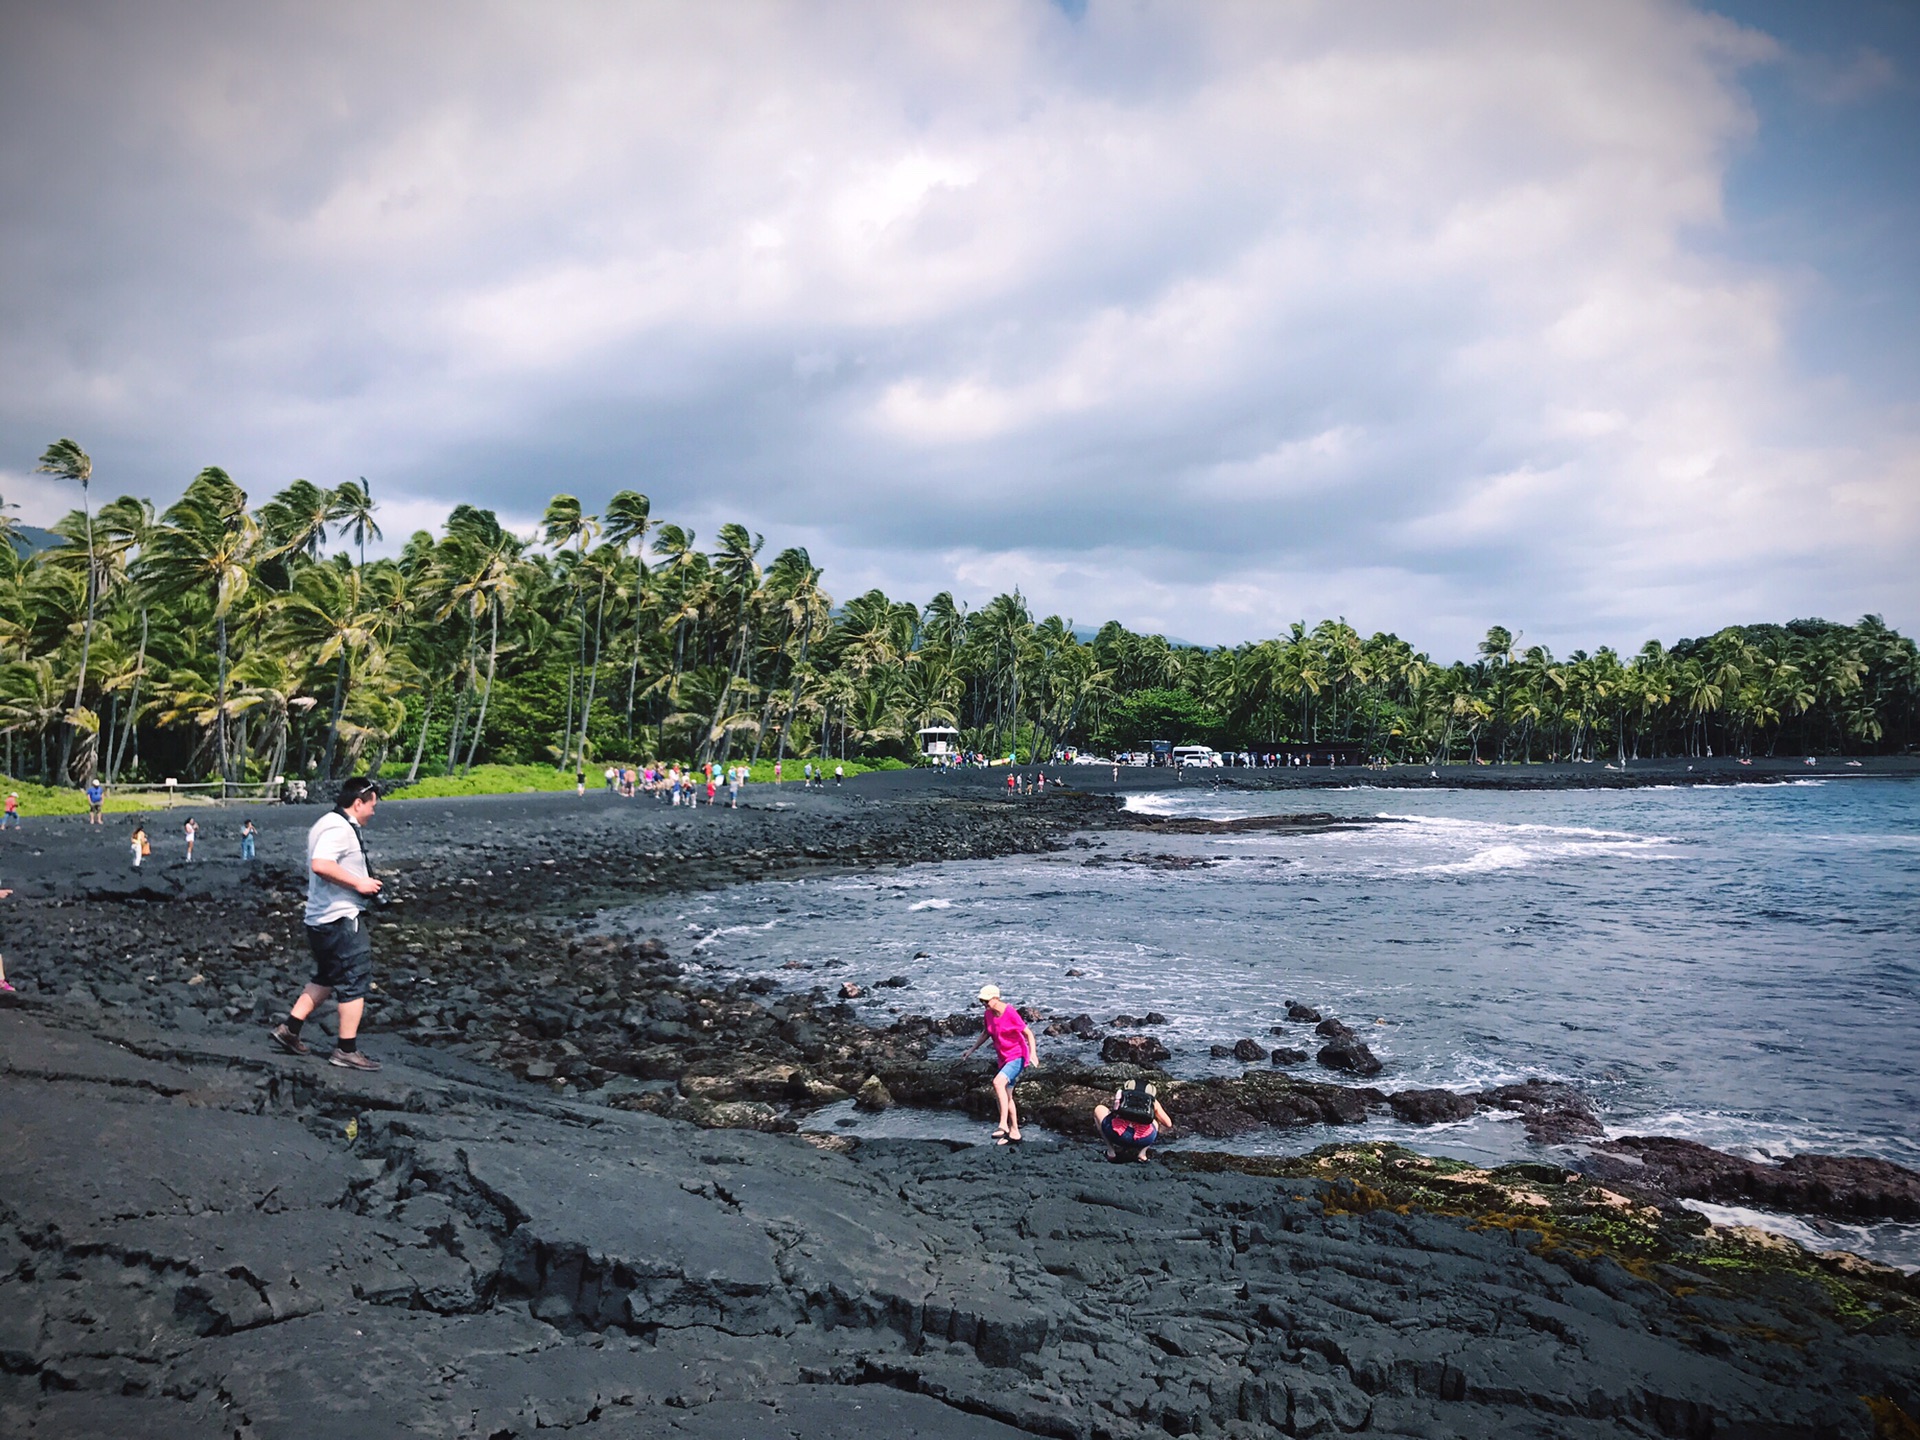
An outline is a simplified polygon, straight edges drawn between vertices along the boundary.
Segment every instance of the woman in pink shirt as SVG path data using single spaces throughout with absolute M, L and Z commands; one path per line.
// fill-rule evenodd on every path
M 994 1043 L 1001 1065 L 992 1082 L 999 1103 L 1000 1123 L 994 1134 L 997 1143 L 1002 1145 L 1022 1140 L 1012 1088 L 1026 1067 L 1038 1064 L 1037 1048 L 1031 1029 L 1016 1009 L 1005 1002 L 996 986 L 989 984 L 980 989 L 979 998 L 986 1005 L 982 1034 L 961 1058 L 965 1060 L 990 1038 Z

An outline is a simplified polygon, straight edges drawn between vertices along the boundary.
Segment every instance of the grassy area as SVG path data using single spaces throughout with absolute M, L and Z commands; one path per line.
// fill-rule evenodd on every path
M 26 818 L 66 815 L 84 815 L 89 809 L 84 791 L 18 781 L 0 775 L 0 796 L 10 791 L 20 795 L 20 814 Z M 103 803 L 104 812 L 145 814 L 168 809 L 168 797 L 162 793 L 117 794 L 109 792 Z M 173 807 L 178 808 L 212 803 L 204 796 L 190 792 L 173 797 Z
M 483 764 L 464 775 L 421 777 L 414 785 L 398 789 L 395 775 L 383 775 L 383 785 L 396 785 L 392 793 L 405 798 L 422 798 L 566 791 L 574 788 L 573 778 L 546 764 Z M 88 807 L 84 791 L 0 778 L 0 796 L 11 790 L 20 796 L 20 813 L 24 818 L 86 814 Z M 109 791 L 102 808 L 109 813 L 145 813 L 214 803 L 202 792 L 184 792 L 171 798 L 157 790 L 125 795 Z M 844 761 L 846 774 L 850 777 L 872 771 L 907 768 L 898 760 L 885 759 Z M 774 761 L 764 759 L 753 766 L 750 783 L 772 784 Z M 783 779 L 793 782 L 801 777 L 805 761 L 788 760 L 783 765 Z M 603 789 L 604 762 L 588 769 L 589 788 Z
M 574 778 L 546 764 L 515 765 L 481 764 L 465 775 L 423 777 L 413 785 L 392 791 L 399 798 L 437 798 L 457 796 L 563 791 L 574 788 Z M 850 777 L 871 771 L 907 768 L 898 760 L 844 761 L 846 774 Z M 750 783 L 768 784 L 773 782 L 774 762 L 765 758 L 751 767 Z M 783 780 L 790 782 L 800 779 L 806 762 L 789 759 L 782 765 Z M 588 768 L 589 789 L 604 789 L 605 761 Z

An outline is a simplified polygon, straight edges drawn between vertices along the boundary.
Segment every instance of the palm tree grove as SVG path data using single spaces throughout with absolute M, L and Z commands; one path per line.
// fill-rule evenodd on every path
M 14 528 L 0 558 L 5 655 L 0 691 L 9 775 L 64 786 L 171 778 L 259 782 L 284 773 L 326 781 L 362 769 L 402 782 L 468 772 L 476 763 L 551 764 L 559 773 L 614 760 L 730 763 L 808 757 L 906 762 L 922 726 L 958 726 L 967 751 L 1026 760 L 1072 746 L 1104 754 L 1164 739 L 1246 751 L 1280 743 L 1347 744 L 1380 761 L 1448 763 L 1893 751 L 1913 746 L 1920 707 L 1920 651 L 1879 619 L 1732 625 L 1708 637 L 1557 656 L 1495 626 L 1472 657 L 1442 664 L 1390 632 L 1364 636 L 1338 618 L 1230 649 L 1183 646 L 1109 622 L 1091 636 L 1057 615 L 1037 620 L 1017 589 L 973 609 L 946 592 L 921 605 L 871 591 L 837 604 L 804 548 L 766 556 L 762 536 L 728 523 L 703 547 L 691 529 L 655 520 L 647 496 L 624 489 L 593 513 L 574 495 L 554 495 L 531 542 L 482 507 L 455 506 L 439 535 L 417 531 L 394 558 L 366 558 L 367 542 L 384 539 L 365 479 L 328 488 L 298 479 L 258 505 L 223 469 L 205 468 L 166 511 L 131 496 L 93 506 L 90 457 L 65 438 L 46 449 L 38 469 L 79 486 L 81 505 L 36 549 Z

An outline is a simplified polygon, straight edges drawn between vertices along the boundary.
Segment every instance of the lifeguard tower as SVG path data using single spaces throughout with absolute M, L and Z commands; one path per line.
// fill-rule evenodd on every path
M 922 758 L 937 765 L 955 764 L 959 756 L 960 730 L 950 727 L 929 726 L 916 731 L 916 738 Z

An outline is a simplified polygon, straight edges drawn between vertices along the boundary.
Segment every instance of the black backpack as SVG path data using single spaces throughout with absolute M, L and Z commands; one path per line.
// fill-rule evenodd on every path
M 1135 1079 L 1127 1084 L 1120 1093 L 1115 1114 L 1130 1121 L 1153 1123 L 1155 1119 L 1155 1103 L 1156 1091 L 1154 1085 L 1144 1079 Z

